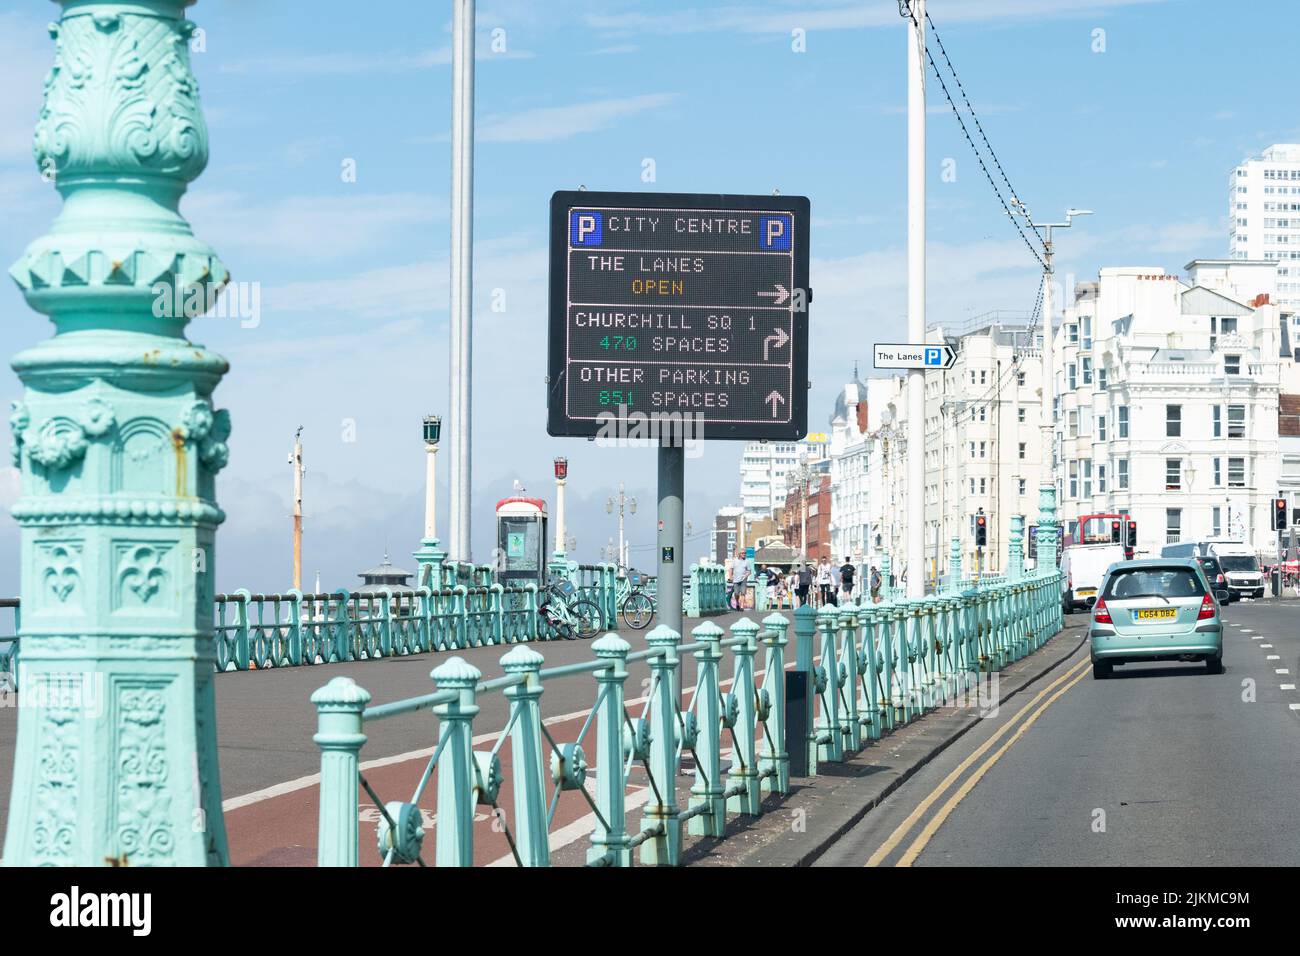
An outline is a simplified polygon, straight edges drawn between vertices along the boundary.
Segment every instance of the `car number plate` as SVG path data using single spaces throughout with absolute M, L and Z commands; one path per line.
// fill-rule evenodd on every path
M 1080 588 L 1077 593 L 1081 596 L 1091 596 L 1096 594 L 1096 588 Z
M 1176 616 L 1176 610 L 1172 608 L 1166 609 L 1155 609 L 1139 610 L 1137 613 L 1138 620 L 1163 620 L 1174 619 Z

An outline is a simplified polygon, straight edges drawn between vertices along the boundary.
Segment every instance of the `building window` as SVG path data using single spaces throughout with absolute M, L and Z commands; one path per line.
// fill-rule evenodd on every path
M 1246 476 L 1245 459 L 1240 457 L 1230 457 L 1228 460 L 1228 487 L 1233 488 L 1242 488 L 1246 487 Z
M 1081 341 L 1081 348 L 1085 350 L 1089 350 L 1092 344 L 1091 325 L 1091 316 L 1080 317 Z
M 1092 360 L 1088 357 L 1083 357 L 1081 361 L 1082 374 L 1083 384 L 1087 385 L 1092 383 Z
M 1182 471 L 1180 458 L 1166 458 L 1166 490 L 1180 490 L 1182 486 L 1181 483 Z
M 1218 487 L 1222 486 L 1221 458 L 1215 457 L 1213 460 L 1213 486 Z
M 1026 495 L 1026 479 L 1020 478 L 1018 481 L 1018 494 L 1022 496 Z
M 1078 497 L 1078 460 L 1071 460 L 1069 463 L 1069 497 L 1073 499 Z
M 1018 445 L 1018 456 L 1020 460 L 1026 460 L 1026 452 L 1027 444 L 1024 442 L 1020 442 Z
M 1167 437 L 1181 437 L 1182 412 L 1182 405 L 1166 405 L 1166 433 Z
M 1246 438 L 1246 405 L 1228 405 L 1228 438 Z
M 1241 355 L 1225 355 L 1225 375 L 1241 375 Z
M 1067 388 L 1074 391 L 1077 387 L 1077 367 L 1075 363 L 1070 363 L 1067 367 Z
M 1216 405 L 1212 407 L 1212 431 L 1213 437 L 1217 438 L 1221 437 L 1222 425 L 1222 406 Z
M 1212 522 L 1211 535 L 1215 537 L 1222 535 L 1221 518 L 1221 508 L 1217 506 L 1211 508 L 1212 514 L 1211 513 Z
M 1097 415 L 1097 436 L 1099 441 L 1106 441 L 1106 415 Z
M 1099 463 L 1097 467 L 1098 494 L 1105 494 L 1107 489 L 1106 487 L 1107 467 L 1105 464 Z
M 1103 366 L 1097 370 L 1098 380 L 1098 388 L 1104 391 L 1107 387 L 1107 369 Z
M 1023 406 L 1018 409 L 1018 423 L 1026 423 L 1026 410 Z
M 1071 438 L 1078 438 L 1078 409 L 1072 409 L 1067 411 L 1067 418 L 1068 436 Z
M 1166 543 L 1176 543 L 1180 541 L 1181 535 L 1181 509 L 1172 508 L 1166 510 Z
M 986 456 L 986 442 L 982 441 L 979 444 L 979 457 L 983 460 Z
M 1026 385 L 1026 372 L 1022 371 L 1017 371 L 1017 382 L 1018 386 L 1022 386 Z
M 1120 458 L 1116 462 L 1117 471 L 1116 473 L 1118 489 L 1126 491 L 1129 487 L 1129 463 L 1127 459 Z
M 1092 467 L 1093 463 L 1091 459 L 1083 460 L 1083 497 L 1088 498 L 1092 496 Z
M 1116 411 L 1117 417 L 1118 437 L 1124 439 L 1129 437 L 1129 415 L 1127 406 L 1118 406 Z

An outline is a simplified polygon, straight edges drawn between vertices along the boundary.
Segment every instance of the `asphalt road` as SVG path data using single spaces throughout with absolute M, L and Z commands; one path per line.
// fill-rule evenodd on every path
M 1300 695 L 1295 689 L 1300 668 L 1300 602 L 1235 604 L 1225 613 L 1225 674 L 1208 675 L 1201 664 L 1125 664 L 1108 681 L 1092 679 L 1086 645 L 1032 693 L 1014 698 L 914 776 L 817 861 L 817 865 L 1118 866 L 1188 865 L 1245 866 L 1300 865 Z

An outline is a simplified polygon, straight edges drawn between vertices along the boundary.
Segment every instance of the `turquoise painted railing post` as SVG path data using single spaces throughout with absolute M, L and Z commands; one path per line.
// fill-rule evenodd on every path
M 213 408 L 211 395 L 228 368 L 226 360 L 185 338 L 187 323 L 213 306 L 230 275 L 178 211 L 182 195 L 208 162 L 208 139 L 187 46 L 195 26 L 185 19 L 186 0 L 61 0 L 61 18 L 48 29 L 56 47 L 33 142 L 35 165 L 64 201 L 51 231 L 31 243 L 9 271 L 31 309 L 50 318 L 55 335 L 13 357 L 12 366 L 26 389 L 9 417 L 21 494 L 11 511 L 20 531 L 22 680 L 25 705 L 19 709 L 3 860 L 6 865 L 223 865 L 228 862 L 216 749 L 213 609 L 216 530 L 225 517 L 216 502 L 215 477 L 228 460 L 229 415 Z
M 313 739 L 321 751 L 321 768 L 317 866 L 330 867 L 354 867 L 358 865 L 358 827 L 359 753 L 367 738 L 363 731 L 363 712 L 372 697 L 350 677 L 338 676 L 312 694 L 311 699 L 317 710 L 319 728 Z
M 539 674 L 545 658 L 527 645 L 519 644 L 501 658 L 500 663 L 506 674 L 522 676 L 523 682 L 504 689 L 504 695 L 510 702 L 512 781 L 514 799 L 516 851 L 522 866 L 549 866 L 548 810 L 545 789 L 546 768 L 543 745 L 540 700 L 543 690 Z
M 875 604 L 866 604 L 860 608 L 861 630 L 861 641 L 860 660 L 866 663 L 862 679 L 864 687 L 870 739 L 880 739 L 886 718 L 885 709 L 881 700 L 880 682 L 881 662 L 879 653 L 880 615 Z
M 817 629 L 817 610 L 806 604 L 794 611 L 794 621 L 796 660 L 796 670 L 806 675 L 804 726 L 808 728 L 807 753 L 808 776 L 816 776 L 818 751 L 816 727 L 814 723 L 816 688 L 816 676 L 813 663 L 813 639 Z
M 459 656 L 452 656 L 430 673 L 438 689 L 457 692 L 457 700 L 435 705 L 434 710 L 439 722 L 441 754 L 439 758 L 437 789 L 436 865 L 440 867 L 467 867 L 473 865 L 473 825 L 476 802 L 475 776 L 478 770 L 472 747 L 472 721 L 479 711 L 475 698 L 475 689 L 482 673 Z
M 698 676 L 693 706 L 700 731 L 696 743 L 696 779 L 691 791 L 690 809 L 703 805 L 707 810 L 688 819 L 688 834 L 720 838 L 724 835 L 726 822 L 726 804 L 721 766 L 721 725 L 719 663 L 723 656 L 719 645 L 725 632 L 709 620 L 692 629 L 692 639 L 705 645 L 694 652 Z
M 764 738 L 760 768 L 762 779 L 761 790 L 785 794 L 789 792 L 789 756 L 785 748 L 786 728 L 785 651 L 788 641 L 786 634 L 790 622 L 783 614 L 771 613 L 761 621 L 765 629 L 763 639 L 766 649 L 763 687 L 768 696 L 770 710 L 767 723 L 768 733 Z
M 951 594 L 960 592 L 962 584 L 963 564 L 962 557 L 961 542 L 959 537 L 955 536 L 950 539 L 949 562 L 949 572 L 946 591 Z
M 593 642 L 592 651 L 606 665 L 594 673 L 598 685 L 597 702 L 597 785 L 596 802 L 599 813 L 595 829 L 590 838 L 592 845 L 587 854 L 588 862 L 623 867 L 631 866 L 630 836 L 626 830 L 625 799 L 626 786 L 624 768 L 626 757 L 624 742 L 625 715 L 624 704 L 624 684 L 628 676 L 625 662 L 631 646 L 615 634 L 609 633 Z
M 747 618 L 743 618 L 730 626 L 731 635 L 741 639 L 732 646 L 734 661 L 732 692 L 736 700 L 736 720 L 733 729 L 733 757 L 727 776 L 728 810 L 746 815 L 757 815 L 761 813 L 761 794 L 759 785 L 756 740 L 757 720 L 753 664 L 757 648 L 755 640 L 759 626 Z
M 879 570 L 881 577 L 880 595 L 883 603 L 893 603 L 893 587 L 891 583 L 892 565 L 890 554 L 886 552 L 881 555 Z
M 660 652 L 650 660 L 653 693 L 650 705 L 651 739 L 649 768 L 655 784 L 651 801 L 647 803 L 642 815 L 642 829 L 657 831 L 640 845 L 640 859 L 643 864 L 676 866 L 680 859 L 680 825 L 676 795 L 677 760 L 676 755 L 676 740 L 678 715 L 674 676 L 678 663 L 677 647 L 680 643 L 680 634 L 665 625 L 658 625 L 649 632 L 646 639 L 649 649 Z
M 841 683 L 838 648 L 837 614 L 834 608 L 828 606 L 820 609 L 817 614 L 816 622 L 820 637 L 820 670 L 824 676 L 824 688 L 821 694 L 821 709 L 816 725 L 816 730 L 819 743 L 819 761 L 841 761 L 843 757 L 843 737 L 840 722 L 840 687 Z

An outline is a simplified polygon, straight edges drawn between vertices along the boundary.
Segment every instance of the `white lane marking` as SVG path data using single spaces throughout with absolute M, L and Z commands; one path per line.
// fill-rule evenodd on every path
M 1279 668 L 1275 669 L 1275 674 L 1286 675 L 1290 673 L 1289 669 L 1283 668 Z
M 1280 687 L 1281 690 L 1290 690 L 1294 691 L 1296 689 L 1296 685 L 1293 683 L 1287 683 L 1285 684 L 1281 684 Z
M 228 812 L 304 789 L 319 785 L 321 774 L 315 773 L 223 801 L 222 810 Z M 417 759 L 430 757 L 435 752 L 436 746 L 380 758 L 376 758 L 360 763 L 359 770 L 364 771 Z M 543 724 L 547 726 L 585 717 L 591 713 L 591 707 L 583 710 L 544 719 Z M 472 740 L 473 745 L 496 740 L 502 731 L 496 730 L 475 736 Z M 683 704 L 688 708 L 694 692 L 694 686 L 684 689 Z M 646 703 L 647 697 L 625 700 L 625 707 Z M 734 676 L 720 681 L 720 688 L 734 684 Z M 755 678 L 765 675 L 765 668 L 755 668 Z
M 1274 646 L 1270 643 L 1264 643 L 1259 645 L 1262 648 L 1270 649 Z
M 1241 628 L 1244 634 L 1245 633 L 1253 633 L 1253 629 L 1245 628 Z
M 1270 655 L 1266 655 L 1266 660 L 1280 660 L 1280 655 L 1272 654 Z
M 1262 635 L 1256 635 L 1251 638 L 1252 640 L 1261 641 L 1264 639 Z M 1263 646 L 1265 645 L 1260 645 Z
M 1300 703 L 1293 703 L 1289 705 L 1289 709 L 1295 711 L 1300 711 Z

